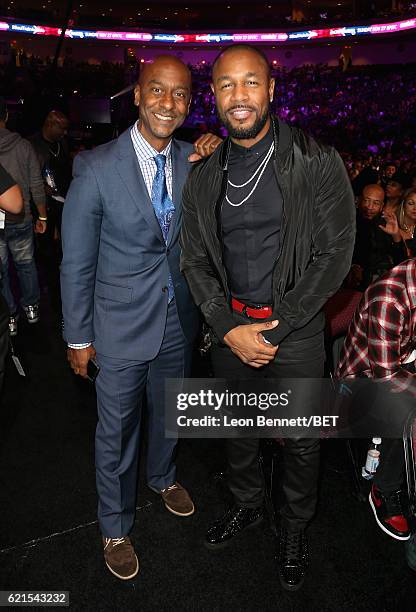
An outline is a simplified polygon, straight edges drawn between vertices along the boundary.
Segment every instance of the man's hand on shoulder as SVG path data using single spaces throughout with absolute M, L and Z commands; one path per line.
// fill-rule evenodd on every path
M 91 358 L 95 358 L 96 354 L 95 348 L 91 345 L 83 349 L 67 348 L 67 358 L 69 363 L 75 374 L 79 375 L 84 378 L 88 377 L 87 376 L 87 366 L 88 362 Z
M 259 368 L 267 364 L 275 358 L 278 347 L 266 342 L 261 332 L 272 329 L 278 325 L 278 320 L 275 321 L 237 326 L 228 332 L 224 337 L 224 342 L 231 350 L 242 362 L 255 368 Z
M 194 144 L 194 148 L 195 152 L 189 155 L 188 161 L 193 162 L 199 161 L 204 158 L 210 156 L 222 142 L 222 139 L 215 135 L 210 133 L 208 133 L 201 136 L 196 140 Z

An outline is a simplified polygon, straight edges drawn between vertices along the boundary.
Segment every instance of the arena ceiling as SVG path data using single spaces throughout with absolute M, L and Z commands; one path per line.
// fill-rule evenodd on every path
M 387 16 L 394 5 L 411 6 L 412 2 L 395 2 L 391 0 L 380 0 L 376 1 L 362 0 L 264 0 L 260 2 L 256 0 L 146 0 L 142 1 L 130 0 L 112 1 L 108 0 L 12 0 L 0 0 L 0 17 L 54 25 L 62 25 L 69 7 L 71 22 L 75 27 L 84 28 L 99 26 L 109 28 L 122 26 L 144 29 L 174 30 L 178 31 L 216 29 L 265 29 L 291 27 L 303 24 L 333 22 L 379 16 Z

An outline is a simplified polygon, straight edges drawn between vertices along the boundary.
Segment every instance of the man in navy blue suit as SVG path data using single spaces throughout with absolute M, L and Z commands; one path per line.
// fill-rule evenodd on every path
M 103 539 L 105 562 L 112 573 L 122 580 L 133 578 L 138 572 L 138 560 L 128 535 L 133 526 L 135 515 L 140 424 L 143 398 L 146 393 L 149 417 L 147 467 L 147 485 L 162 496 L 166 508 L 177 516 L 190 516 L 194 511 L 194 505 L 188 493 L 177 481 L 173 455 L 177 440 L 164 438 L 164 379 L 189 376 L 191 349 L 198 327 L 198 315 L 179 267 L 179 236 L 181 220 L 181 194 L 192 160 L 198 158 L 190 144 L 173 139 L 173 132 L 185 121 L 191 98 L 191 77 L 188 68 L 174 56 L 160 56 L 151 64 L 145 66 L 135 90 L 135 103 L 139 108 L 139 120 L 116 140 L 76 157 L 74 165 L 74 178 L 67 196 L 63 216 L 63 255 L 61 278 L 65 336 L 68 346 L 68 360 L 75 373 L 86 377 L 88 360 L 95 359 L 101 369 L 96 380 L 98 415 L 96 438 L 96 478 L 99 501 L 98 517 Z M 197 153 L 211 152 L 220 139 L 205 137 Z

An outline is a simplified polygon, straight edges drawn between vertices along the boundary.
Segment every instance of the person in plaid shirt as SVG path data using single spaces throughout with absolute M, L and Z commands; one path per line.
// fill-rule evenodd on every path
M 351 390 L 352 410 L 368 415 L 374 415 L 381 420 L 401 425 L 415 404 L 416 390 L 416 257 L 399 264 L 367 288 L 359 304 L 345 340 L 336 372 L 336 377 L 344 380 Z M 410 536 L 409 526 L 402 509 L 402 487 L 404 467 L 402 440 L 391 436 L 399 434 L 392 429 L 389 437 L 384 436 L 381 448 L 381 460 L 374 479 L 369 500 L 377 522 L 383 531 L 395 539 L 408 540 Z M 376 379 L 389 385 L 369 385 L 364 379 Z M 374 435 L 381 433 L 375 430 Z

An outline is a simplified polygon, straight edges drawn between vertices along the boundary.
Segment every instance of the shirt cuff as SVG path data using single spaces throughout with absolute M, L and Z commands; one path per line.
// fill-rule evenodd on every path
M 73 349 L 77 349 L 78 350 L 88 348 L 93 343 L 89 342 L 85 342 L 87 343 L 68 343 L 68 347 Z
M 279 324 L 274 328 L 270 330 L 263 330 L 262 333 L 263 337 L 275 346 L 279 345 L 293 330 L 287 323 L 276 315 L 275 318 L 279 320 Z

